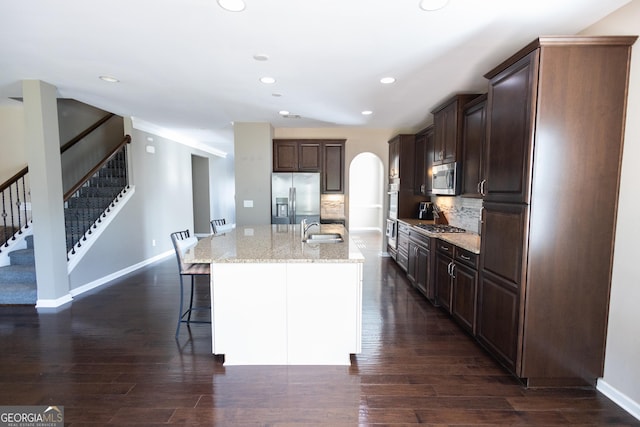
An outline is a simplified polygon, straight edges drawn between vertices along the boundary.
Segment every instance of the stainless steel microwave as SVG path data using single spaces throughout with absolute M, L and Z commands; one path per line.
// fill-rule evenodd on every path
M 432 171 L 432 193 L 436 195 L 456 195 L 460 193 L 459 176 L 459 167 L 457 162 L 433 166 Z

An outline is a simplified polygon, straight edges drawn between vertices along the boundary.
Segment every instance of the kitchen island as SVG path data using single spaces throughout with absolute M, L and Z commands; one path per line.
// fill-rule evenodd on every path
M 211 263 L 212 352 L 219 355 L 224 354 L 225 365 L 350 365 L 350 355 L 361 352 L 362 276 L 364 257 L 342 225 L 326 224 L 311 227 L 308 232 L 340 233 L 345 241 L 338 243 L 303 243 L 300 225 L 278 224 L 239 227 L 223 234 L 209 236 L 200 240 L 197 245 L 185 254 L 185 262 Z

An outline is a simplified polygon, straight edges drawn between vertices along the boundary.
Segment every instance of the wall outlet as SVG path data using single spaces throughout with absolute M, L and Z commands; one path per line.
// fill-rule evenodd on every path
M 154 238 L 152 241 L 152 246 L 155 247 L 156 245 L 156 241 Z
M 243 206 L 246 208 L 253 208 L 253 200 L 244 200 Z

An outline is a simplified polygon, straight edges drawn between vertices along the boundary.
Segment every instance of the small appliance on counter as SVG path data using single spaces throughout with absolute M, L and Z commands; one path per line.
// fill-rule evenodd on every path
M 419 203 L 418 215 L 418 219 L 427 220 L 433 220 L 434 218 L 434 214 L 433 204 L 434 203 L 425 201 Z

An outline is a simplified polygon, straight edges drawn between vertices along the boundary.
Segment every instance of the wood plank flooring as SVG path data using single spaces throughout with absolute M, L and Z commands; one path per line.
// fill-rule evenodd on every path
M 475 426 L 518 425 L 560 426 L 640 426 L 640 422 L 593 389 L 526 390 L 465 334 L 453 321 L 414 290 L 391 259 L 379 257 L 379 233 L 352 233 L 366 257 L 364 280 L 363 353 L 352 357 L 351 367 L 269 366 L 224 366 L 220 358 L 211 355 L 210 325 L 183 326 L 178 342 L 174 338 L 178 299 L 177 265 L 173 257 L 133 273 L 99 289 L 76 298 L 70 308 L 54 313 L 39 313 L 32 307 L 0 307 L 0 405 L 64 405 L 66 425 L 75 426 L 177 425 L 184 426 L 300 426 L 409 425 L 413 424 Z M 209 294 L 205 283 L 197 297 L 207 300 Z

